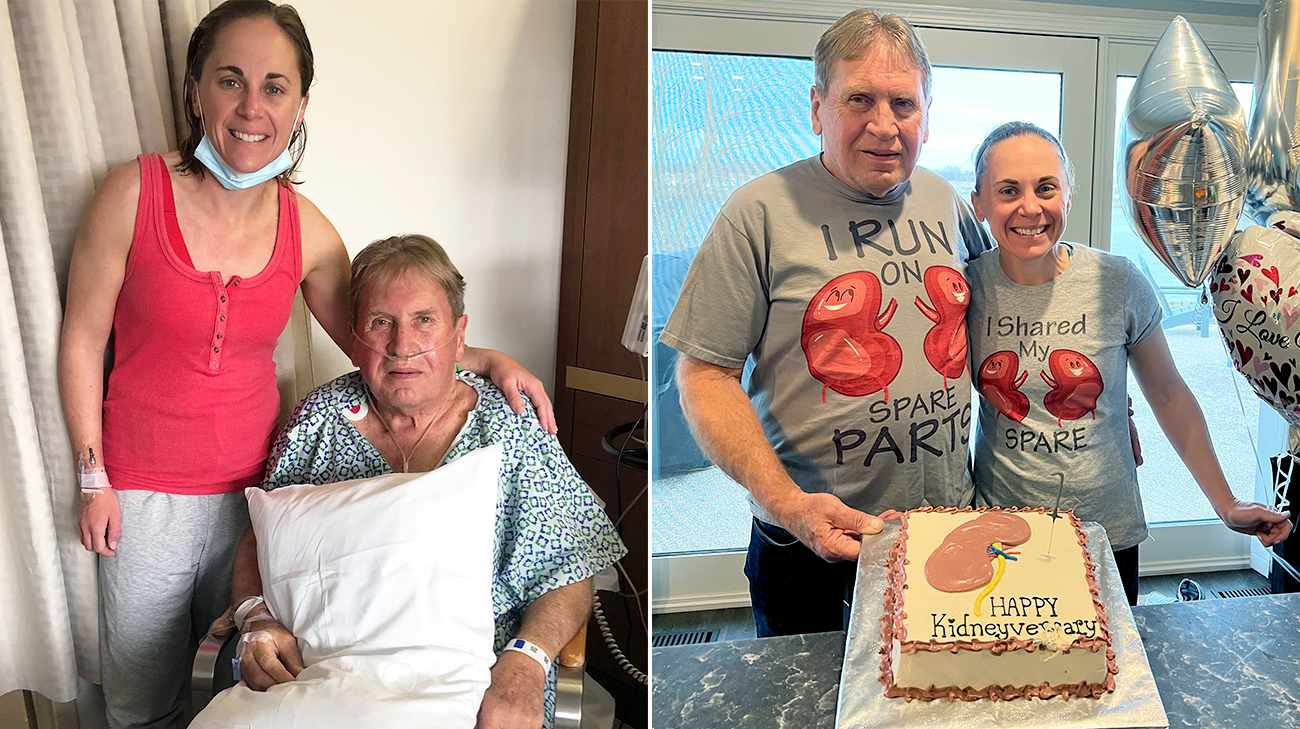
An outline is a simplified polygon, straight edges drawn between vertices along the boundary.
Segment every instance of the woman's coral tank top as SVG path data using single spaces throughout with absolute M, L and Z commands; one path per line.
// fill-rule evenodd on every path
M 141 186 L 133 239 L 114 316 L 114 362 L 103 407 L 103 456 L 113 487 L 190 494 L 215 494 L 239 490 L 261 482 L 280 407 L 272 353 L 287 324 L 302 272 L 301 233 L 296 196 L 288 187 L 279 187 L 279 216 L 273 254 L 263 270 L 255 276 L 224 281 L 220 272 L 200 272 L 192 266 L 177 223 L 170 177 L 162 157 L 140 154 Z

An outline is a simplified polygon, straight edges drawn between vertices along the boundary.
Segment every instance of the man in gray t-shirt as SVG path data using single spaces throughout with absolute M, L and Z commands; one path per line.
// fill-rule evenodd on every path
M 971 412 L 965 317 L 970 292 L 963 275 L 966 262 L 990 246 L 968 207 L 942 178 L 915 165 L 927 135 L 930 67 L 916 32 L 900 18 L 861 9 L 837 21 L 817 43 L 812 128 L 822 138 L 823 154 L 762 176 L 740 188 L 720 211 L 694 262 L 661 340 L 684 354 L 678 372 L 684 412 L 705 452 L 749 492 L 755 519 L 746 567 L 760 636 L 841 629 L 861 535 L 879 532 L 882 522 L 872 514 L 931 505 L 968 505 L 972 497 L 966 445 Z M 747 392 L 741 385 L 742 368 L 753 358 Z

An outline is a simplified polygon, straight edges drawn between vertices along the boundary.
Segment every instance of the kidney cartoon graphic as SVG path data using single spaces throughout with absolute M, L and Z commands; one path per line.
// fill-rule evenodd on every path
M 841 275 L 824 285 L 811 300 L 805 312 L 802 325 L 801 343 L 811 375 L 823 383 L 822 398 L 824 403 L 826 387 L 846 396 L 863 396 L 882 391 L 888 401 L 888 385 L 897 375 L 901 367 L 902 351 L 897 341 L 883 331 L 896 312 L 897 302 L 893 298 L 881 312 L 882 292 L 878 278 L 870 272 L 861 271 Z
M 1297 338 L 1300 334 L 1300 241 L 1280 229 L 1251 226 L 1234 236 L 1210 277 L 1209 287 L 1214 304 L 1214 312 L 1235 367 L 1245 378 L 1255 393 L 1292 425 L 1300 425 L 1300 369 L 1297 365 Z
M 957 270 L 944 266 L 932 266 L 926 270 L 923 278 L 925 289 L 932 303 L 928 306 L 918 295 L 914 303 L 921 312 L 935 324 L 924 338 L 924 353 L 931 366 L 944 377 L 944 386 L 947 387 L 947 379 L 959 377 L 967 366 L 968 343 L 965 316 L 970 300 L 970 288 L 963 276 Z
M 1011 351 L 1003 350 L 989 355 L 980 366 L 977 375 L 978 390 L 996 409 L 1000 415 L 1005 415 L 1017 422 L 1022 422 L 1029 410 L 1029 398 L 1019 391 L 1029 374 L 1028 369 L 1018 375 L 1019 363 L 1017 354 Z
M 1044 396 L 1044 406 L 1058 421 L 1058 428 L 1063 420 L 1076 420 L 1091 412 L 1094 420 L 1097 399 L 1104 389 L 1104 383 L 1097 367 L 1083 354 L 1069 349 L 1056 349 L 1048 357 L 1048 365 L 1052 374 L 1050 378 L 1045 371 L 1040 371 L 1043 380 L 1053 389 Z

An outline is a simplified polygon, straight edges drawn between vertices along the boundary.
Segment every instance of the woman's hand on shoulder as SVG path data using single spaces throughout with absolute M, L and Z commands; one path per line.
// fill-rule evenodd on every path
M 467 347 L 461 364 L 471 371 L 487 377 L 504 393 L 511 408 L 517 414 L 526 414 L 527 407 L 521 392 L 531 401 L 536 410 L 539 423 L 546 432 L 553 435 L 558 432 L 552 403 L 541 380 L 508 355 L 495 350 Z

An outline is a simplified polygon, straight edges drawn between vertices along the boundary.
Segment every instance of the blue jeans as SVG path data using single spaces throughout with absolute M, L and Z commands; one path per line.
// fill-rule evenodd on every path
M 848 624 L 856 569 L 856 562 L 827 563 L 784 529 L 754 518 L 751 530 L 751 538 L 745 565 L 758 637 L 765 637 L 845 630 Z

